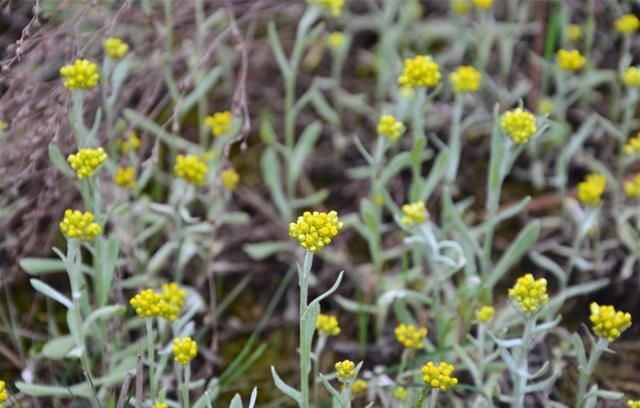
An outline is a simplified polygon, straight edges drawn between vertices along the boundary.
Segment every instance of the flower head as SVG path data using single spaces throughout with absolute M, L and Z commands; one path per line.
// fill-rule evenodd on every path
M 366 391 L 368 387 L 368 382 L 362 379 L 356 379 L 353 384 L 352 387 L 352 392 L 353 394 L 357 394 L 362 393 Z
M 230 191 L 234 191 L 238 185 L 240 177 L 234 168 L 228 168 L 222 172 L 221 177 L 222 185 Z
M 316 327 L 323 335 L 328 336 L 334 336 L 338 335 L 341 331 L 337 317 L 320 313 L 316 321 Z
M 472 66 L 460 66 L 454 72 L 449 75 L 449 80 L 453 87 L 454 93 L 476 92 L 479 88 L 482 74 Z
M 578 198 L 581 203 L 590 206 L 595 206 L 599 204 L 606 187 L 606 179 L 602 174 L 596 173 L 590 173 L 585 177 L 584 181 L 578 183 Z
M 68 209 L 65 211 L 63 220 L 59 224 L 62 233 L 70 239 L 77 239 L 80 241 L 92 241 L 102 232 L 102 228 L 98 223 L 94 222 L 94 214 L 88 211 L 84 212 Z
M 80 179 L 92 177 L 97 167 L 98 167 L 107 159 L 107 155 L 102 147 L 94 149 L 81 149 L 76 153 L 68 156 L 67 161 Z
M 415 202 L 402 205 L 403 216 L 401 220 L 402 224 L 407 226 L 416 225 L 424 223 L 428 219 L 428 214 L 424 202 L 420 201 L 419 202 Z
M 476 317 L 479 322 L 483 324 L 485 324 L 492 320 L 495 314 L 495 310 L 493 306 L 487 305 L 485 305 L 478 309 L 476 313 Z
M 627 143 L 624 147 L 623 150 L 625 154 L 633 154 L 639 156 L 640 156 L 640 131 L 637 135 L 629 139 Z
M 501 127 L 511 138 L 516 144 L 523 144 L 528 142 L 530 138 L 537 130 L 535 118 L 533 114 L 521 108 L 517 108 L 506 112 L 502 115 L 501 123 Z
M 516 283 L 509 291 L 509 295 L 518 305 L 521 311 L 528 314 L 532 314 L 536 312 L 549 301 L 549 297 L 547 291 L 547 283 L 546 279 L 542 278 L 535 280 L 532 274 L 529 273 L 517 279 Z
M 622 76 L 623 83 L 629 87 L 633 87 L 640 88 L 640 68 L 633 66 L 635 67 L 630 67 L 626 69 Z
M 543 114 L 550 114 L 552 113 L 554 109 L 554 105 L 551 99 L 547 98 L 543 98 L 539 100 L 538 105 L 538 113 Z
M 604 338 L 608 341 L 611 342 L 619 338 L 623 331 L 624 331 L 630 327 L 632 323 L 632 316 L 627 312 L 617 311 L 612 305 L 599 305 L 593 301 L 590 306 L 590 319 L 594 333 L 598 336 Z
M 405 130 L 405 125 L 401 122 L 396 120 L 395 116 L 388 114 L 383 114 L 380 118 L 377 125 L 377 133 L 393 142 L 397 141 L 401 137 Z
M 624 190 L 628 197 L 640 197 L 640 175 L 636 175 L 630 180 L 625 182 L 624 185 Z
M 459 14 L 465 14 L 469 12 L 471 8 L 471 4 L 470 4 L 469 0 L 450 0 L 451 9 L 456 13 Z
M 105 52 L 110 59 L 122 59 L 127 53 L 130 47 L 123 41 L 121 39 L 112 37 L 105 40 L 103 44 Z
M 179 315 L 181 309 L 185 303 L 186 291 L 180 287 L 176 282 L 163 284 L 161 287 L 162 291 L 161 300 L 167 306 L 163 306 L 160 315 L 170 321 L 175 321 Z
M 297 222 L 289 224 L 289 233 L 290 237 L 297 240 L 301 246 L 311 252 L 317 252 L 329 244 L 338 233 L 343 226 L 343 223 L 339 221 L 338 214 L 335 210 L 328 213 L 315 211 L 313 213 L 307 211 L 297 218 Z
M 197 343 L 190 338 L 192 337 L 186 337 L 182 338 L 174 338 L 173 343 L 172 351 L 174 355 L 174 361 L 182 365 L 186 365 L 196 356 L 197 352 Z
M 457 378 L 452 376 L 455 367 L 451 364 L 440 362 L 438 366 L 430 361 L 422 367 L 422 373 L 425 384 L 429 385 L 433 388 L 438 388 L 443 391 L 445 391 L 449 388 L 455 386 L 458 382 Z
M 344 43 L 344 35 L 343 33 L 338 31 L 334 31 L 328 35 L 327 40 L 326 40 L 329 47 L 334 50 L 341 48 Z
M 96 86 L 100 78 L 97 64 L 87 59 L 76 59 L 73 64 L 71 64 L 61 67 L 59 72 L 64 78 L 64 86 L 68 89 L 72 90 L 79 89 L 90 89 Z
M 129 302 L 134 309 L 137 315 L 143 318 L 154 317 L 160 316 L 166 308 L 166 304 L 162 301 L 162 296 L 151 289 L 144 289 L 134 296 Z
M 205 119 L 205 123 L 211 130 L 213 136 L 217 137 L 228 132 L 231 128 L 232 115 L 230 111 L 224 111 L 222 112 L 217 112 L 212 115 L 207 116 Z
M 135 178 L 136 172 L 134 167 L 130 166 L 126 167 L 121 167 L 117 169 L 113 177 L 115 183 L 122 188 L 133 189 L 136 187 L 136 182 Z
M 407 395 L 407 391 L 405 387 L 401 387 L 402 386 L 395 388 L 395 390 L 393 392 L 393 396 L 397 399 L 401 401 L 403 401 L 405 400 Z
M 160 402 L 156 402 L 153 406 L 152 408 L 169 408 L 167 403 Z
M 126 154 L 131 151 L 134 151 L 139 149 L 141 145 L 141 141 L 136 132 L 134 131 L 128 131 L 124 139 L 120 139 L 116 140 L 116 146 L 122 154 Z
M 335 363 L 336 375 L 339 380 L 343 382 L 352 378 L 355 376 L 355 363 L 350 360 L 345 360 L 340 362 Z
M 176 155 L 176 163 L 174 167 L 174 171 L 176 175 L 185 179 L 190 183 L 197 185 L 202 185 L 208 172 L 208 169 L 206 165 L 198 156 L 192 155 Z
M 402 73 L 398 78 L 398 83 L 403 87 L 413 88 L 416 87 L 432 87 L 438 84 L 441 79 L 441 75 L 438 64 L 433 60 L 431 56 L 425 55 L 420 55 L 412 58 L 405 59 Z
M 329 11 L 333 15 L 337 17 L 341 14 L 342 9 L 344 6 L 344 0 L 307 0 L 308 3 L 317 6 L 321 9 Z
M 640 27 L 640 21 L 635 15 L 631 14 L 626 14 L 615 20 L 615 27 L 616 31 L 627 35 L 635 33 Z
M 8 394 L 6 388 L 6 384 L 4 381 L 0 380 L 0 406 L 2 406 L 2 403 L 8 399 Z
M 630 408 L 640 408 L 640 400 L 628 400 L 627 403 L 627 407 Z
M 583 34 L 581 26 L 577 24 L 571 24 L 567 27 L 566 36 L 567 34 L 567 39 L 571 42 L 576 42 L 580 40 L 582 38 Z
M 493 4 L 493 0 L 472 0 L 475 7 L 482 9 L 487 9 L 491 8 L 492 4 Z
M 582 68 L 585 64 L 586 60 L 584 56 L 576 49 L 569 50 L 561 49 L 556 54 L 558 65 L 561 70 L 568 71 L 576 71 Z
M 424 347 L 423 341 L 428 332 L 427 327 L 422 327 L 418 328 L 413 325 L 399 324 L 395 329 L 395 335 L 398 342 L 402 344 L 405 348 L 412 349 L 420 349 Z

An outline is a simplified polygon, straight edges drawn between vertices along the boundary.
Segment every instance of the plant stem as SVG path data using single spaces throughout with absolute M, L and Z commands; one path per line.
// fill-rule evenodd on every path
M 427 385 L 425 385 L 422 389 L 414 405 L 414 408 L 421 408 L 423 405 L 424 400 L 426 397 L 426 395 L 429 390 L 429 386 Z
M 431 408 L 436 408 L 436 403 L 438 395 L 439 389 L 437 388 L 433 388 L 431 391 L 431 395 L 429 401 L 428 407 Z
M 450 161 L 447 173 L 447 181 L 451 186 L 455 181 L 460 161 L 461 151 L 461 122 L 463 107 L 462 97 L 455 93 L 451 128 L 449 138 Z
M 182 385 L 181 391 L 182 395 L 183 407 L 187 408 L 191 407 L 189 405 L 189 387 L 190 379 L 191 375 L 190 364 L 188 364 L 184 366 L 184 381 Z
M 527 377 L 523 373 L 528 373 L 528 354 L 533 338 L 533 330 L 536 320 L 534 316 L 525 315 L 525 325 L 522 340 L 523 344 L 518 352 L 517 359 L 517 363 L 518 371 L 512 373 L 514 385 L 514 389 L 512 399 L 512 408 L 520 408 L 524 406 L 525 389 L 527 384 Z
M 309 385 L 308 378 L 310 371 L 310 353 L 311 339 L 308 339 L 302 319 L 308 308 L 308 289 L 309 279 L 313 258 L 313 252 L 306 251 L 302 268 L 299 272 L 300 300 L 299 315 L 299 332 L 300 340 L 299 344 L 300 362 L 300 389 L 302 397 L 300 406 L 303 408 L 309 408 Z
M 579 367 L 579 382 L 576 400 L 576 408 L 580 408 L 584 405 L 586 393 L 589 381 L 602 354 L 608 348 L 608 341 L 601 337 L 599 337 L 593 348 L 587 363 L 587 367 Z
M 150 392 L 150 398 L 155 400 L 157 393 L 157 389 L 154 374 L 154 368 L 155 364 L 154 355 L 153 330 L 153 322 L 152 318 L 146 318 L 145 321 L 146 326 L 147 342 L 147 355 L 149 370 Z

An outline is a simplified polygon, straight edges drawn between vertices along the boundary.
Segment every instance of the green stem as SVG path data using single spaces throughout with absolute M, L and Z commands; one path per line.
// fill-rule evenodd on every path
M 152 318 L 146 318 L 145 320 L 147 339 L 147 357 L 149 369 L 150 393 L 150 399 L 155 400 L 157 393 L 157 385 L 155 381 L 154 371 L 155 365 L 154 353 L 153 330 L 153 322 Z
M 311 339 L 307 337 L 302 318 L 308 310 L 308 293 L 309 277 L 311 272 L 311 268 L 313 260 L 313 253 L 306 250 L 302 268 L 299 272 L 300 302 L 299 313 L 299 333 L 300 341 L 299 345 L 300 359 L 300 389 L 302 397 L 300 405 L 303 408 L 309 408 L 309 384 L 308 379 L 310 371 L 310 355 Z
M 514 389 L 512 399 L 512 408 L 520 408 L 524 406 L 525 389 L 527 384 L 527 377 L 521 373 L 528 373 L 528 354 L 533 338 L 533 330 L 535 326 L 536 317 L 527 315 L 525 317 L 525 325 L 522 340 L 523 343 L 516 357 L 518 371 L 512 373 L 514 385 Z
M 439 389 L 437 388 L 433 388 L 431 391 L 431 395 L 429 400 L 429 404 L 428 407 L 431 408 L 436 408 L 436 404 L 439 391 Z
M 414 405 L 414 408 L 422 408 L 423 404 L 430 387 L 426 384 L 422 389 Z
M 187 408 L 191 407 L 189 405 L 189 397 L 190 399 L 189 391 L 189 387 L 190 379 L 191 375 L 190 364 L 188 364 L 184 366 L 184 381 L 182 385 L 181 391 L 183 404 L 184 404 L 183 407 Z
M 461 152 L 461 122 L 463 107 L 462 97 L 458 94 L 455 94 L 451 128 L 449 139 L 449 146 L 450 160 L 447 175 L 447 180 L 449 184 L 453 184 L 456 178 L 460 160 Z
M 576 408 L 580 408 L 584 406 L 587 389 L 590 379 L 601 356 L 608 346 L 608 341 L 601 337 L 599 337 L 592 351 L 587 363 L 587 367 L 579 367 L 579 382 L 576 400 Z

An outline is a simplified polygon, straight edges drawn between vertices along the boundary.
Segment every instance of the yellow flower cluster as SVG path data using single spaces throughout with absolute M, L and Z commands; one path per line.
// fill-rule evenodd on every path
M 424 347 L 423 341 L 428 332 L 427 328 L 423 327 L 418 328 L 413 325 L 399 324 L 395 329 L 395 335 L 398 342 L 402 344 L 405 348 L 412 349 L 420 349 Z
M 623 34 L 632 34 L 637 31 L 640 27 L 640 21 L 635 15 L 631 14 L 626 14 L 615 20 L 615 30 Z
M 539 100 L 538 105 L 538 113 L 543 114 L 550 114 L 552 113 L 554 109 L 554 105 L 552 101 L 547 98 L 543 98 Z
M 137 315 L 144 318 L 153 317 L 163 317 L 170 321 L 176 320 L 185 301 L 186 291 L 180 288 L 177 283 L 162 284 L 162 293 L 158 293 L 150 289 L 144 289 L 133 297 L 129 302 L 134 308 Z
M 567 39 L 571 42 L 576 42 L 580 40 L 582 38 L 583 34 L 581 26 L 577 24 L 570 24 L 567 29 L 566 36 L 567 34 Z
M 596 173 L 591 173 L 586 176 L 584 181 L 578 183 L 578 200 L 585 205 L 591 206 L 595 206 L 599 204 L 606 187 L 606 179 L 602 174 Z
M 576 71 L 582 68 L 585 64 L 586 60 L 584 56 L 576 49 L 569 50 L 561 49 L 556 54 L 558 65 L 561 70 L 568 71 Z
M 64 86 L 68 89 L 72 90 L 79 89 L 90 89 L 96 86 L 99 80 L 98 64 L 86 59 L 77 59 L 74 63 L 61 67 L 59 72 L 64 78 Z
M 2 403 L 8 399 L 8 394 L 6 390 L 6 384 L 4 381 L 0 380 L 0 406 L 2 406 Z
M 523 144 L 528 142 L 530 138 L 537 130 L 535 118 L 533 114 L 521 108 L 516 108 L 503 114 L 501 121 L 501 127 L 511 138 L 516 144 Z
M 633 87 L 640 87 L 640 68 L 633 66 L 635 67 L 628 67 L 622 75 L 623 83 L 628 86 Z
M 397 399 L 401 401 L 403 401 L 405 400 L 407 395 L 407 391 L 405 387 L 398 387 L 394 389 L 393 396 Z
M 380 118 L 377 125 L 377 133 L 393 142 L 397 141 L 401 137 L 405 130 L 405 125 L 401 122 L 396 120 L 395 116 L 388 114 L 383 114 Z
M 352 392 L 353 394 L 357 394 L 365 392 L 368 388 L 368 382 L 362 379 L 358 379 L 354 381 L 352 388 Z
M 640 195 L 640 175 L 636 175 L 630 180 L 625 182 L 624 185 L 624 189 L 628 197 L 639 197 Z
M 222 112 L 217 112 L 212 115 L 207 116 L 205 119 L 205 123 L 211 130 L 213 136 L 217 137 L 229 131 L 231 127 L 232 115 L 230 111 L 224 111 Z
M 621 333 L 630 327 L 632 323 L 632 318 L 630 314 L 626 312 L 618 311 L 612 306 L 608 305 L 599 305 L 593 301 L 590 306 L 590 320 L 592 323 L 593 330 L 596 335 L 605 339 L 610 342 L 614 341 L 620 337 Z
M 450 0 L 451 9 L 456 13 L 461 14 L 466 14 L 471 9 L 471 5 L 469 1 L 467 0 Z
M 100 147 L 95 149 L 80 149 L 76 154 L 72 154 L 68 156 L 67 160 L 71 167 L 77 174 L 78 178 L 83 179 L 93 176 L 95 169 L 103 163 L 106 159 L 107 155 L 103 148 Z
M 449 80 L 453 87 L 455 93 L 475 92 L 479 89 L 481 80 L 481 73 L 472 66 L 460 66 L 454 72 L 449 75 Z
M 640 408 L 640 400 L 628 400 L 627 403 L 627 407 L 630 408 Z
M 328 10 L 331 14 L 335 16 L 339 16 L 344 6 L 344 0 L 307 0 L 308 3 L 314 5 L 318 6 L 319 8 Z
M 113 37 L 105 40 L 103 44 L 105 52 L 107 56 L 113 59 L 122 59 L 127 53 L 130 47 L 125 42 L 118 38 L 113 38 Z
M 412 58 L 405 59 L 402 73 L 398 78 L 398 83 L 403 87 L 409 88 L 420 87 L 432 87 L 438 84 L 441 79 L 441 75 L 438 64 L 434 61 L 432 57 L 427 55 L 420 55 Z
M 197 343 L 190 338 L 192 337 L 187 337 L 183 338 L 174 338 L 173 343 L 172 351 L 174 355 L 174 361 L 182 365 L 186 365 L 196 356 L 197 352 Z
M 536 312 L 549 301 L 549 297 L 547 291 L 547 283 L 546 279 L 542 278 L 535 280 L 532 274 L 529 273 L 517 279 L 516 283 L 509 291 L 509 296 L 514 300 L 515 300 L 522 312 L 532 314 Z
M 327 336 L 334 336 L 338 335 L 341 331 L 337 317 L 330 315 L 322 314 L 322 313 L 318 315 L 316 323 L 316 328 L 323 334 Z
M 339 220 L 337 211 L 330 211 L 329 213 L 314 211 L 313 213 L 306 211 L 303 215 L 298 217 L 297 222 L 289 224 L 289 233 L 290 237 L 297 240 L 301 246 L 311 252 L 317 252 L 330 243 L 344 225 Z
M 458 379 L 452 376 L 455 367 L 451 364 L 440 362 L 438 366 L 435 366 L 433 362 L 430 361 L 422 367 L 422 372 L 424 383 L 434 388 L 438 388 L 443 391 L 445 391 L 449 388 L 454 386 L 458 383 Z
M 624 147 L 623 150 L 625 154 L 634 154 L 640 156 L 640 131 L 637 135 L 629 139 L 627 143 Z
M 202 185 L 208 172 L 208 169 L 206 165 L 198 156 L 192 155 L 177 155 L 176 159 L 176 163 L 174 167 L 174 171 L 176 175 L 183 178 L 189 182 L 196 185 Z
M 141 145 L 141 141 L 136 132 L 134 131 L 128 131 L 124 140 L 118 139 L 115 143 L 118 148 L 122 154 L 126 154 L 131 151 L 134 151 L 139 149 Z
M 234 168 L 230 168 L 223 171 L 221 175 L 221 181 L 224 187 L 230 191 L 234 191 L 238 185 L 240 177 Z
M 131 166 L 121 167 L 117 169 L 113 177 L 115 183 L 120 187 L 130 189 L 134 189 L 136 185 L 135 175 L 136 173 L 135 168 Z
M 71 239 L 77 239 L 81 241 L 92 241 L 102 232 L 102 228 L 98 223 L 94 222 L 94 214 L 88 211 L 83 213 L 83 212 L 76 210 L 66 209 L 63 220 L 59 224 L 62 233 Z
M 328 37 L 327 38 L 327 43 L 330 48 L 336 50 L 340 48 L 344 43 L 344 35 L 343 33 L 338 31 L 333 31 L 335 32 L 330 33 Z
M 350 360 L 346 360 L 339 362 L 335 363 L 336 377 L 341 381 L 349 380 L 355 376 L 355 363 Z
M 416 225 L 424 223 L 427 219 L 428 215 L 424 202 L 420 201 L 419 202 L 415 202 L 402 205 L 403 216 L 401 220 L 403 225 Z
M 493 0 L 472 0 L 474 5 L 478 8 L 483 9 L 487 9 L 491 8 L 492 4 L 493 4 Z
M 485 324 L 489 322 L 494 316 L 495 314 L 495 310 L 493 306 L 485 305 L 480 308 L 476 313 L 476 317 L 479 322 Z
M 153 408 L 169 408 L 167 403 L 158 402 L 153 405 Z

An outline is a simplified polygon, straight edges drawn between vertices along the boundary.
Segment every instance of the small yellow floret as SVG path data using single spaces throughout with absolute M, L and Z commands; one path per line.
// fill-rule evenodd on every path
M 440 362 L 438 366 L 435 366 L 434 363 L 430 361 L 422 367 L 422 373 L 425 384 L 438 389 L 445 391 L 449 388 L 458 384 L 458 379 L 452 376 L 455 367 L 451 364 Z
M 424 202 L 420 201 L 421 202 L 415 202 L 402 205 L 403 216 L 401 220 L 402 224 L 408 226 L 412 225 L 416 225 L 424 223 L 428 219 L 428 214 Z
M 596 173 L 590 173 L 584 178 L 586 179 L 578 184 L 578 198 L 581 203 L 590 206 L 595 206 L 599 204 L 606 187 L 606 179 L 602 174 Z
M 549 301 L 549 297 L 547 291 L 547 283 L 546 279 L 542 278 L 535 280 L 532 274 L 529 273 L 519 278 L 518 278 L 516 283 L 509 291 L 509 295 L 518 305 L 522 312 L 529 314 L 532 314 L 536 312 Z
M 182 365 L 186 365 L 196 356 L 197 352 L 197 343 L 190 338 L 192 337 L 187 337 L 183 338 L 174 338 L 173 343 L 172 351 L 174 355 L 174 361 Z
M 396 120 L 394 116 L 389 114 L 385 114 L 380 117 L 377 126 L 377 133 L 393 142 L 397 141 L 401 137 L 405 130 L 405 125 L 401 122 Z
M 162 308 L 160 316 L 172 322 L 176 320 L 180 313 L 180 311 L 184 304 L 187 293 L 177 283 L 174 282 L 161 285 L 162 292 L 161 299 L 167 306 Z
M 128 131 L 124 139 L 119 139 L 115 141 L 116 146 L 122 154 L 126 154 L 131 151 L 134 151 L 139 149 L 141 145 L 141 141 L 136 132 L 134 131 Z
M 634 198 L 636 197 L 640 197 L 640 175 L 636 175 L 630 180 L 625 182 L 624 184 L 624 188 L 625 192 L 629 198 L 630 197 Z
M 640 132 L 635 136 L 629 139 L 626 145 L 624 146 L 623 151 L 626 154 L 631 155 L 631 154 L 640 156 Z
M 577 24 L 570 24 L 568 27 L 566 32 L 567 38 L 570 42 L 576 42 L 580 40 L 582 38 L 583 34 L 581 26 Z
M 64 78 L 64 86 L 68 89 L 72 90 L 79 89 L 90 89 L 96 86 L 100 78 L 97 64 L 87 59 L 77 59 L 71 64 L 61 67 L 59 72 Z
M 538 105 L 538 113 L 543 114 L 550 114 L 552 113 L 554 109 L 554 105 L 552 101 L 548 98 L 543 98 L 539 100 Z
M 113 59 L 122 59 L 127 53 L 130 47 L 125 42 L 118 38 L 108 38 L 103 42 L 104 49 L 107 56 Z
M 336 50 L 340 48 L 344 43 L 344 35 L 343 33 L 338 31 L 333 31 L 335 32 L 330 33 L 327 38 L 327 43 L 330 48 L 334 50 Z
M 134 167 L 130 166 L 126 167 L 121 167 L 117 169 L 113 177 L 115 183 L 122 188 L 133 189 L 136 187 L 136 182 L 135 178 L 136 172 Z
M 531 113 L 521 108 L 516 108 L 503 114 L 501 121 L 501 127 L 511 138 L 516 144 L 524 144 L 528 142 L 530 138 L 537 130 L 535 116 Z
M 405 387 L 398 387 L 394 389 L 393 396 L 397 399 L 401 401 L 403 401 L 405 400 L 407 395 L 407 391 Z
M 144 289 L 128 301 L 135 310 L 137 315 L 143 318 L 156 317 L 160 316 L 166 308 L 166 304 L 162 301 L 162 296 L 151 289 Z
M 97 167 L 98 167 L 106 160 L 107 154 L 102 147 L 94 149 L 81 149 L 76 153 L 68 156 L 67 160 L 71 167 L 77 174 L 78 178 L 83 179 L 92 177 Z
M 475 92 L 479 89 L 482 75 L 478 70 L 471 66 L 459 66 L 454 73 L 449 74 L 449 79 L 453 87 L 455 93 Z
M 297 240 L 301 246 L 311 252 L 317 252 L 329 244 L 338 233 L 343 226 L 343 223 L 339 221 L 338 214 L 335 210 L 328 213 L 315 211 L 313 213 L 307 211 L 297 218 L 297 222 L 289 224 L 289 233 L 290 237 Z
M 368 382 L 362 379 L 356 379 L 353 384 L 352 388 L 352 392 L 353 394 L 357 394 L 365 392 L 368 388 Z
M 335 316 L 323 314 L 321 312 L 318 316 L 316 323 L 316 327 L 320 332 L 326 336 L 334 336 L 339 335 L 341 331 L 337 317 Z
M 349 380 L 355 376 L 355 363 L 349 360 L 345 360 L 340 362 L 335 363 L 336 377 L 337 375 L 338 380 L 343 381 Z
M 202 185 L 208 172 L 208 169 L 206 165 L 198 156 L 192 155 L 176 155 L 176 163 L 174 167 L 174 171 L 176 175 L 183 178 L 189 182 L 196 185 Z
M 395 334 L 397 341 L 401 344 L 406 348 L 411 349 L 420 349 L 424 347 L 423 343 L 428 331 L 426 327 L 422 327 L 418 328 L 413 325 L 399 324 L 395 329 Z
M 432 87 L 438 84 L 441 79 L 441 75 L 438 64 L 434 61 L 432 57 L 427 55 L 420 55 L 412 58 L 405 59 L 402 73 L 398 78 L 398 83 L 403 87 L 411 88 L 418 87 Z
M 630 408 L 640 408 L 640 400 L 628 400 L 627 403 L 627 407 Z
M 471 4 L 470 4 L 469 0 L 450 0 L 451 10 L 458 14 L 465 14 L 469 12 L 471 8 Z
M 164 403 L 158 402 L 154 404 L 152 408 L 169 408 L 167 403 Z
M 205 119 L 205 123 L 211 130 L 213 136 L 217 137 L 226 133 L 231 129 L 232 115 L 230 111 L 224 111 L 222 112 L 217 112 L 212 115 L 207 116 Z
M 234 168 L 230 168 L 223 171 L 221 175 L 221 181 L 224 187 L 230 191 L 234 191 L 238 184 L 240 179 L 239 175 Z
M 92 241 L 102 232 L 102 228 L 98 223 L 94 222 L 94 214 L 88 211 L 84 212 L 68 209 L 65 212 L 63 220 L 59 224 L 62 233 L 71 239 L 77 239 L 81 241 Z
M 594 333 L 598 336 L 603 338 L 610 342 L 611 342 L 619 338 L 622 333 L 632 325 L 632 318 L 630 313 L 618 311 L 612 306 L 608 305 L 599 305 L 593 301 L 590 306 L 590 319 Z
M 310 4 L 315 5 L 322 9 L 329 11 L 332 15 L 336 16 L 336 17 L 340 15 L 342 10 L 344 6 L 344 0 L 306 0 Z
M 491 8 L 492 4 L 493 4 L 493 0 L 473 0 L 473 3 L 475 7 L 482 9 L 487 9 Z
M 4 381 L 0 380 L 0 406 L 2 406 L 2 403 L 8 399 L 8 393 L 6 389 L 6 384 Z
M 493 306 L 485 305 L 480 308 L 476 313 L 476 317 L 479 322 L 483 324 L 485 324 L 492 320 L 495 314 L 495 310 Z
M 582 68 L 585 64 L 586 60 L 584 56 L 576 49 L 569 50 L 561 49 L 556 54 L 558 65 L 561 70 L 568 71 L 576 71 Z
M 616 31 L 627 35 L 635 33 L 640 27 L 640 21 L 635 15 L 631 14 L 626 14 L 615 20 L 615 27 Z
M 640 87 L 640 68 L 633 66 L 635 67 L 628 67 L 622 75 L 623 83 L 628 86 L 637 88 Z

